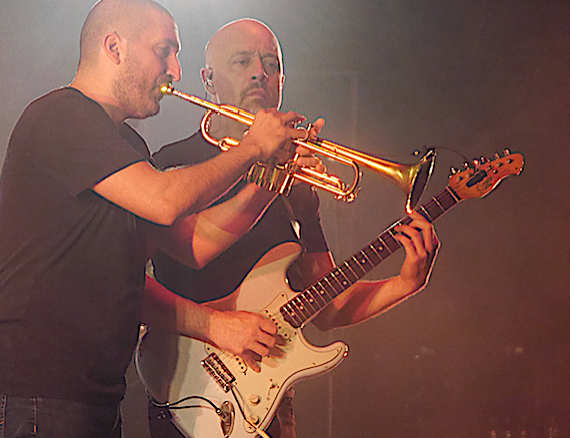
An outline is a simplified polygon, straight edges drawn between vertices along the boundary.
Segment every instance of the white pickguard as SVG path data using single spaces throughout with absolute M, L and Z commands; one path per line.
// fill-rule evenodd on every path
M 287 270 L 301 252 L 300 246 L 292 241 L 280 245 L 267 252 L 252 269 L 238 289 L 229 296 L 214 303 L 217 308 L 260 312 L 274 321 L 286 343 L 281 349 L 287 354 L 283 357 L 271 356 L 262 360 L 260 374 L 250 370 L 241 359 L 218 349 L 209 344 L 191 338 L 148 331 L 139 344 L 136 356 L 137 370 L 148 392 L 158 401 L 171 403 L 189 396 L 203 396 L 219 407 L 225 402 L 229 402 L 235 407 L 235 420 L 232 432 L 224 436 L 219 415 L 204 401 L 194 399 L 186 401 L 183 405 L 199 405 L 205 407 L 171 410 L 178 428 L 189 438 L 251 438 L 258 435 L 253 427 L 244 420 L 231 392 L 225 392 L 200 363 L 211 353 L 215 353 L 236 379 L 233 385 L 246 416 L 262 430 L 268 427 L 287 388 L 299 379 L 313 376 L 331 369 L 339 364 L 347 354 L 348 348 L 343 342 L 337 342 L 325 347 L 315 347 L 308 343 L 299 329 L 295 329 L 282 318 L 279 308 L 296 295 L 289 287 L 286 278 Z

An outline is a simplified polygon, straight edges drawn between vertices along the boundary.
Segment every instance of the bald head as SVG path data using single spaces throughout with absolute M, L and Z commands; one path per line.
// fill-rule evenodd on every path
M 253 41 L 260 40 L 266 40 L 277 56 L 281 69 L 282 67 L 282 54 L 278 39 L 268 26 L 257 20 L 247 18 L 234 21 L 227 24 L 218 30 L 206 45 L 206 66 L 213 68 L 220 62 L 224 61 L 220 58 L 227 49 L 232 46 L 244 45 Z
M 159 4 L 151 0 L 100 0 L 92 8 L 82 28 L 80 40 L 80 67 L 92 66 L 96 61 L 104 37 L 107 33 L 114 32 L 124 38 L 136 40 L 146 27 L 150 11 L 158 11 L 170 16 L 169 12 Z
M 163 84 L 179 81 L 181 72 L 178 56 L 180 45 L 177 25 L 170 13 L 154 1 L 148 0 L 100 0 L 89 13 L 81 33 L 81 53 L 79 67 L 71 86 L 102 105 L 116 122 L 121 122 L 127 118 L 136 118 L 140 119 L 157 114 L 160 108 L 160 101 L 163 95 L 160 89 Z
M 254 112 L 262 108 L 279 107 L 281 102 L 281 92 L 284 78 L 282 68 L 282 54 L 278 40 L 274 33 L 264 23 L 251 19 L 240 19 L 224 26 L 211 38 L 206 47 L 206 68 L 202 70 L 202 76 L 207 90 L 218 102 L 231 104 Z

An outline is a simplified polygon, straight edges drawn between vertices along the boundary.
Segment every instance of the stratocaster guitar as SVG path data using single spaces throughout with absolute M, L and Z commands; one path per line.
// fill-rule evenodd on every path
M 393 230 L 396 225 L 410 223 L 411 219 L 406 216 L 385 230 L 379 237 L 340 264 L 318 281 L 300 293 L 293 292 L 288 285 L 286 274 L 289 267 L 301 253 L 301 246 L 293 242 L 283 243 L 269 250 L 256 264 L 236 291 L 217 302 L 221 308 L 259 312 L 273 320 L 286 343 L 281 348 L 287 355 L 271 355 L 262 359 L 260 373 L 252 372 L 241 358 L 203 342 L 183 336 L 159 334 L 150 330 L 142 337 L 136 352 L 137 370 L 149 394 L 158 402 L 167 405 L 171 410 L 176 425 L 185 436 L 193 438 L 252 438 L 259 435 L 267 436 L 263 431 L 268 427 L 287 388 L 300 379 L 317 375 L 336 367 L 348 353 L 347 344 L 337 342 L 325 347 L 315 347 L 307 342 L 301 330 L 306 322 L 336 297 L 401 247 Z M 481 198 L 488 194 L 507 176 L 521 174 L 525 160 L 521 154 L 505 152 L 503 156 L 496 155 L 494 160 L 480 159 L 462 171 L 453 173 L 446 188 L 416 210 L 432 222 L 461 201 L 471 198 Z

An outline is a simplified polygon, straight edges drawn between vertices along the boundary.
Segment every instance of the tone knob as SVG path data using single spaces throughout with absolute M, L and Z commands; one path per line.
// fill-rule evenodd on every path
M 259 424 L 259 417 L 255 415 L 250 415 L 248 418 L 249 422 L 256 425 Z
M 249 394 L 248 400 L 249 404 L 254 406 L 259 404 L 261 399 L 260 400 L 260 396 L 255 394 L 251 394 L 250 396 Z

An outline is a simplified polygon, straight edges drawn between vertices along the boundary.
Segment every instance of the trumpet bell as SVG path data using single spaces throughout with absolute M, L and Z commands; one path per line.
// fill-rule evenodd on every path
M 408 182 L 407 187 L 402 187 L 407 194 L 406 207 L 406 212 L 409 213 L 417 206 L 429 182 L 434 168 L 435 162 L 436 154 L 434 149 L 429 149 L 420 160 L 417 164 L 410 166 L 408 173 Z

